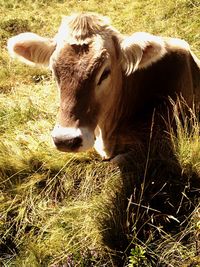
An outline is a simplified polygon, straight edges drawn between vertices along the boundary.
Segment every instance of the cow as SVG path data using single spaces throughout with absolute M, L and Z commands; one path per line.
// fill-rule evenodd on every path
M 31 65 L 48 67 L 52 72 L 59 89 L 60 103 L 57 122 L 52 132 L 52 138 L 57 149 L 66 152 L 82 152 L 94 147 L 103 159 L 110 159 L 133 150 L 135 145 L 143 142 L 144 132 L 151 128 L 153 114 L 160 114 L 160 118 L 166 119 L 170 112 L 170 99 L 176 102 L 178 97 L 182 97 L 189 107 L 195 106 L 199 111 L 200 95 L 200 61 L 191 50 L 189 45 L 186 41 L 175 38 L 162 37 L 143 32 L 137 32 L 130 35 L 124 35 L 112 26 L 108 18 L 94 13 L 76 13 L 63 18 L 60 28 L 54 38 L 45 38 L 33 33 L 23 33 L 8 39 L 8 50 L 11 56 Z

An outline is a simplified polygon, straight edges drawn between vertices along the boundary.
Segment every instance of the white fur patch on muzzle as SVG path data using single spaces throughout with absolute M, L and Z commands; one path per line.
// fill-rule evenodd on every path
M 51 135 L 55 145 L 58 150 L 65 152 L 81 152 L 86 151 L 92 148 L 94 144 L 94 134 L 89 128 L 85 127 L 76 128 L 74 127 L 63 127 L 59 125 L 56 125 L 53 130 Z

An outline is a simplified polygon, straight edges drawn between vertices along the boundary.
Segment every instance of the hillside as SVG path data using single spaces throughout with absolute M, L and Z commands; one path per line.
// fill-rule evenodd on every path
M 55 36 L 63 15 L 67 15 L 75 11 L 94 11 L 110 17 L 115 27 L 124 33 L 130 34 L 137 31 L 145 31 L 155 34 L 182 38 L 189 42 L 196 55 L 200 58 L 200 0 L 126 0 L 122 1 L 116 0 L 106 1 L 88 0 L 54 0 L 50 1 L 44 0 L 0 0 L 0 40 L 1 51 L 0 56 L 0 147 L 0 266 L 63 267 L 88 267 L 92 266 L 99 267 L 108 266 L 147 267 L 196 267 L 200 266 L 200 139 L 199 134 L 200 130 L 197 115 L 190 111 L 190 118 L 182 114 L 183 125 L 177 115 L 178 134 L 176 136 L 171 127 L 169 135 L 173 145 L 172 152 L 164 141 L 150 140 L 148 153 L 144 154 L 139 151 L 126 168 L 121 168 L 109 162 L 103 162 L 94 151 L 79 154 L 61 153 L 53 147 L 50 133 L 55 123 L 58 106 L 58 96 L 55 82 L 47 70 L 34 68 L 10 59 L 6 47 L 8 38 L 22 32 L 30 31 L 49 37 Z

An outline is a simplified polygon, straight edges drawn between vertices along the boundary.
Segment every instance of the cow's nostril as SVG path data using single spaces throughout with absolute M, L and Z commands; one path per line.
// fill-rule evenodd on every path
M 57 137 L 53 137 L 53 140 L 55 145 L 59 150 L 66 151 L 74 151 L 78 149 L 82 144 L 82 139 L 81 137 L 77 137 L 69 139 L 65 139 L 61 138 L 61 139 Z
M 82 138 L 80 137 L 76 137 L 67 141 L 69 142 L 67 143 L 69 148 L 73 150 L 79 148 L 81 146 L 82 142 Z

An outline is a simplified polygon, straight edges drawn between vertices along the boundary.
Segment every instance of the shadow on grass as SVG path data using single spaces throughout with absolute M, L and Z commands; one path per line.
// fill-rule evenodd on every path
M 112 209 L 110 212 L 111 216 L 102 219 L 102 224 L 106 225 L 108 230 L 103 232 L 103 238 L 104 242 L 109 249 L 114 252 L 114 266 L 127 266 L 133 253 L 132 257 L 134 264 L 130 267 L 139 266 L 163 266 L 182 266 L 187 255 L 178 250 L 177 244 L 186 245 L 193 244 L 193 249 L 198 253 L 194 245 L 197 241 L 197 236 L 194 228 L 191 228 L 191 215 L 197 206 L 200 195 L 200 176 L 188 165 L 186 169 L 181 166 L 173 151 L 171 142 L 164 136 L 161 138 L 154 138 L 151 142 L 149 149 L 144 150 L 150 152 L 145 155 L 144 151 L 138 150 L 130 153 L 124 161 L 119 167 L 121 172 L 121 188 L 116 194 L 113 203 Z M 141 251 L 137 252 L 138 247 L 143 249 L 145 257 L 141 254 Z
M 146 141 L 143 148 L 139 147 L 127 154 L 122 162 L 116 166 L 113 162 L 100 162 L 96 155 L 69 156 L 60 164 L 47 162 L 45 163 L 37 157 L 29 158 L 25 165 L 25 169 L 17 172 L 18 168 L 14 170 L 15 165 L 7 170 L 6 166 L 2 165 L 0 189 L 2 194 L 0 207 L 3 215 L 0 230 L 0 260 L 14 262 L 15 266 L 21 266 L 25 263 L 34 266 L 68 267 L 83 266 L 108 267 L 112 266 L 120 267 L 124 266 L 137 267 L 182 267 L 197 266 L 195 262 L 199 252 L 197 234 L 191 215 L 197 206 L 200 196 L 200 176 L 190 161 L 185 165 L 180 163 L 172 141 L 166 134 L 157 131 L 147 135 Z

